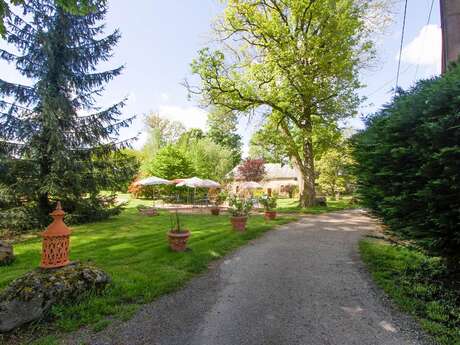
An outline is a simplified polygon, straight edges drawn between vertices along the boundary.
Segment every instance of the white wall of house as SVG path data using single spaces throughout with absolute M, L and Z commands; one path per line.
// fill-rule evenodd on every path
M 263 193 L 268 194 L 270 190 L 272 194 L 273 192 L 281 196 L 287 196 L 287 194 L 284 190 L 284 187 L 288 185 L 293 185 L 299 187 L 299 175 L 297 169 L 292 168 L 288 166 L 281 166 L 281 164 L 267 163 L 265 167 L 267 173 L 264 179 L 259 182 L 263 187 Z M 245 182 L 241 179 L 236 176 L 231 183 L 227 186 L 228 191 L 234 194 L 241 194 L 241 185 Z M 234 170 L 234 175 L 236 175 L 237 167 Z

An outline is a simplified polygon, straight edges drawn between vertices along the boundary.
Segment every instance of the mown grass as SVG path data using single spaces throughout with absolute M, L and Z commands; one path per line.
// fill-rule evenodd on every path
M 365 239 L 360 244 L 360 251 L 363 260 L 367 265 L 375 281 L 399 306 L 403 311 L 412 315 L 418 320 L 422 328 L 428 333 L 434 336 L 438 344 L 447 345 L 460 345 L 460 292 L 446 275 L 444 266 L 438 258 L 429 257 L 417 250 L 395 245 L 391 245 L 386 242 Z
M 286 216 L 270 222 L 265 221 L 262 216 L 250 216 L 246 233 L 237 233 L 232 230 L 228 216 L 194 215 L 181 215 L 182 224 L 192 232 L 189 242 L 190 251 L 183 253 L 173 253 L 168 248 L 166 234 L 170 227 L 170 213 L 162 212 L 159 216 L 149 217 L 140 215 L 134 206 L 140 203 L 150 202 L 136 200 L 131 202 L 128 208 L 120 215 L 111 219 L 96 223 L 74 226 L 71 241 L 71 259 L 92 263 L 109 273 L 113 281 L 109 289 L 102 295 L 89 297 L 77 303 L 55 307 L 52 311 L 53 327 L 60 331 L 72 331 L 84 325 L 91 325 L 95 331 L 103 329 L 108 323 L 105 319 L 110 316 L 124 320 L 129 319 L 141 304 L 149 302 L 161 295 L 177 289 L 193 276 L 207 268 L 210 261 L 217 259 L 277 225 L 292 221 L 296 218 Z M 12 265 L 0 268 L 0 289 L 19 276 L 39 265 L 41 246 L 41 239 L 37 237 L 18 243 L 14 246 L 16 259 Z
M 285 199 L 278 199 L 277 204 L 277 212 L 282 213 L 288 213 L 311 214 L 319 214 L 321 213 L 339 211 L 349 209 L 359 208 L 359 205 L 351 203 L 351 197 L 345 197 L 339 200 L 335 200 L 327 199 L 327 206 L 317 206 L 306 208 L 301 208 L 299 205 L 299 201 L 297 198 Z

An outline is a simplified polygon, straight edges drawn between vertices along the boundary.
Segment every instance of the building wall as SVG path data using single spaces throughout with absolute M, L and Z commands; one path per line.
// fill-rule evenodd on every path
M 268 194 L 270 188 L 272 193 L 278 194 L 282 196 L 287 196 L 287 193 L 282 191 L 284 186 L 289 185 L 293 185 L 297 186 L 300 184 L 296 178 L 280 178 L 278 179 L 272 179 L 259 182 L 263 187 L 263 193 Z M 228 191 L 234 194 L 240 194 L 241 190 L 240 186 L 245 182 L 243 181 L 234 181 L 228 185 Z

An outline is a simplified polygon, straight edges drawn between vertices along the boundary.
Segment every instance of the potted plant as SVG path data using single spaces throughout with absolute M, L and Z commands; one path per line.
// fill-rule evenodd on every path
M 216 216 L 220 214 L 220 207 L 225 201 L 227 197 L 226 193 L 222 192 L 221 192 L 217 194 L 214 200 L 214 204 L 211 209 L 211 214 Z
M 244 199 L 233 196 L 229 200 L 229 207 L 230 205 L 229 212 L 232 214 L 230 219 L 234 230 L 241 231 L 245 231 L 248 215 L 251 210 L 253 206 L 252 200 L 248 199 Z
M 179 252 L 184 252 L 187 248 L 187 242 L 190 236 L 190 231 L 182 227 L 177 209 L 175 212 L 175 216 L 171 216 L 170 221 L 171 219 L 171 229 L 168 233 L 168 238 L 170 247 L 172 251 Z
M 261 199 L 260 197 L 260 203 L 263 205 L 264 209 L 264 216 L 266 220 L 273 220 L 276 218 L 276 214 L 277 198 L 273 196 L 264 195 Z

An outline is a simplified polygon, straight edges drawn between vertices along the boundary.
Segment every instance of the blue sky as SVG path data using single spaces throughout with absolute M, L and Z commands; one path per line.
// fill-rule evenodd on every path
M 143 131 L 142 115 L 150 111 L 158 111 L 162 116 L 181 121 L 188 127 L 205 127 L 206 119 L 206 110 L 198 108 L 196 101 L 188 100 L 187 93 L 181 82 L 186 78 L 191 78 L 189 65 L 199 49 L 207 45 L 211 38 L 210 30 L 212 21 L 222 11 L 222 5 L 216 0 L 146 0 L 131 2 L 120 0 L 109 0 L 109 11 L 107 19 L 107 29 L 119 28 L 123 37 L 115 49 L 113 58 L 108 65 L 113 67 L 123 63 L 127 66 L 122 76 L 109 84 L 104 95 L 100 101 L 100 105 L 110 105 L 125 96 L 129 96 L 129 100 L 124 112 L 126 116 L 134 114 L 139 115 L 130 128 L 122 132 L 122 138 L 134 136 Z M 409 0 L 405 45 L 401 70 L 400 86 L 409 87 L 417 79 L 434 75 L 440 72 L 440 37 L 438 0 L 436 0 L 430 26 L 426 26 L 431 0 Z M 395 80 L 402 21 L 403 1 L 397 1 L 394 11 L 394 22 L 377 41 L 378 58 L 373 67 L 362 72 L 362 80 L 367 86 L 359 92 L 369 98 L 360 109 L 364 115 L 374 111 L 390 99 Z M 246 144 L 257 125 L 242 118 L 240 122 L 240 132 Z M 1 78 L 11 81 L 17 81 L 18 77 L 11 66 L 7 66 L 1 62 Z M 145 139 L 145 134 L 141 134 L 135 147 L 141 147 Z M 355 119 L 349 123 L 355 127 L 363 126 L 359 119 Z

